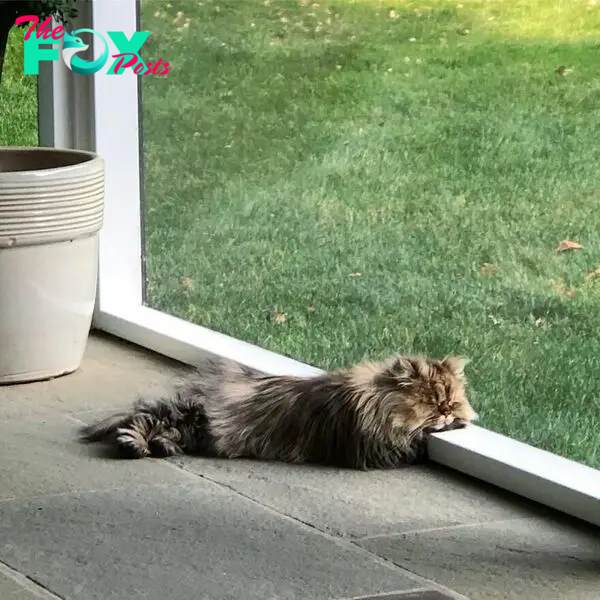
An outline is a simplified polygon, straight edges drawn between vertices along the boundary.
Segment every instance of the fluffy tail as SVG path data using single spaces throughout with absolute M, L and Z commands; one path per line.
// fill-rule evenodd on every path
M 227 359 L 217 358 L 206 358 L 176 383 L 172 392 L 157 400 L 138 400 L 133 406 L 131 412 L 116 414 L 81 428 L 80 441 L 84 443 L 104 443 L 117 448 L 120 455 L 126 458 L 162 457 L 191 452 L 212 453 L 213 443 L 204 406 L 206 398 L 218 399 L 224 382 L 250 383 L 261 378 L 261 374 L 253 369 L 246 367 Z
M 161 458 L 178 454 L 184 452 L 180 446 L 181 434 L 173 422 L 165 421 L 159 411 L 160 404 L 146 405 L 146 410 L 141 410 L 140 402 L 131 414 L 117 414 L 83 427 L 80 431 L 80 441 L 84 443 L 103 443 L 115 447 L 122 458 L 141 458 L 153 456 Z
M 117 437 L 117 430 L 125 425 L 130 415 L 123 413 L 110 416 L 106 418 L 91 424 L 85 426 L 80 429 L 79 434 L 80 441 L 84 443 L 89 443 L 108 442 L 115 441 Z

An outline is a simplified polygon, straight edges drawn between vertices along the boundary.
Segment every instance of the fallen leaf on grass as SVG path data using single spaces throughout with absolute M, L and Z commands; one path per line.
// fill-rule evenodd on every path
M 278 324 L 282 324 L 287 322 L 287 317 L 285 313 L 277 312 L 274 317 L 274 322 Z
M 194 284 L 192 278 L 186 276 L 182 276 L 180 280 L 181 287 L 186 291 L 190 291 L 194 289 Z
M 598 277 L 600 277 L 600 266 L 595 269 L 587 274 L 586 276 L 586 280 L 589 281 L 594 279 Z
M 564 296 L 569 297 L 574 297 L 576 293 L 576 288 L 566 288 L 562 282 L 552 279 L 550 281 L 556 292 Z
M 572 71 L 572 69 L 570 69 L 563 65 L 558 66 L 555 72 L 562 76 L 566 76 L 570 74 Z
M 492 275 L 498 272 L 500 269 L 497 265 L 490 263 L 483 263 L 480 267 L 480 273 L 487 276 Z
M 569 240 L 565 240 L 560 242 L 557 248 L 557 252 L 567 251 L 568 250 L 583 249 L 583 245 L 577 242 L 571 241 Z

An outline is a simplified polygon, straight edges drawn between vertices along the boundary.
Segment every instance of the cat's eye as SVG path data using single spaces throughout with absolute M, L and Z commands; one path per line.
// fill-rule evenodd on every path
M 438 409 L 440 413 L 441 414 L 445 416 L 449 415 L 452 411 L 452 410 L 448 402 L 443 402 L 438 405 Z

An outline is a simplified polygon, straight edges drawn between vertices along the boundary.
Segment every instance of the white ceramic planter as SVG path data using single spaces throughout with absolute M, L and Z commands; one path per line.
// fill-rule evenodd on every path
M 98 237 L 103 221 L 104 193 L 104 161 L 95 154 L 80 151 L 39 148 L 0 148 L 0 384 L 15 383 L 45 379 L 73 372 L 79 368 L 86 346 L 92 319 L 97 285 Z

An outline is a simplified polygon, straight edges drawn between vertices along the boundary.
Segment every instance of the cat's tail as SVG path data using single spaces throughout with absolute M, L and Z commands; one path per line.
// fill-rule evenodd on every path
M 157 414 L 135 411 L 129 414 L 119 414 L 111 416 L 81 428 L 79 434 L 80 442 L 85 443 L 104 443 L 115 448 L 122 458 L 138 459 L 152 456 L 161 458 L 183 453 L 179 443 L 181 435 L 177 429 L 164 423 Z
M 140 398 L 129 412 L 116 414 L 80 428 L 79 438 L 82 443 L 104 443 L 117 449 L 120 456 L 127 458 L 164 457 L 191 451 L 213 452 L 213 442 L 209 429 L 204 404 L 205 399 L 219 400 L 224 382 L 250 385 L 265 376 L 256 370 L 221 357 L 207 357 L 176 380 L 171 391 L 161 398 L 155 400 Z
M 84 426 L 79 429 L 79 438 L 82 443 L 115 442 L 117 436 L 118 429 L 126 425 L 132 415 L 125 413 L 113 415 Z

